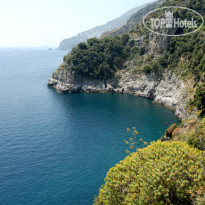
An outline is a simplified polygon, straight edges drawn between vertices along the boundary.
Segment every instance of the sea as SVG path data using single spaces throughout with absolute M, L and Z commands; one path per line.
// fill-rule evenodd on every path
M 128 155 L 124 151 L 129 148 L 123 141 L 132 137 L 132 126 L 140 133 L 137 137 L 149 142 L 158 140 L 172 123 L 180 123 L 173 111 L 153 103 L 153 100 L 130 95 L 109 93 L 105 94 L 59 94 L 53 89 L 47 87 L 47 82 L 52 73 L 62 62 L 66 51 L 50 50 L 39 48 L 0 48 L 0 205 L 35 205 L 39 204 L 52 205 L 88 205 L 93 204 L 94 197 L 98 194 L 99 189 L 104 183 L 104 179 L 110 168 Z M 131 132 L 126 132 L 129 127 Z

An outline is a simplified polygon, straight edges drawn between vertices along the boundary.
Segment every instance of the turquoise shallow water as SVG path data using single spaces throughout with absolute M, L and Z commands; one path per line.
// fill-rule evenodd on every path
M 128 95 L 110 94 L 80 94 L 64 95 L 56 93 L 53 89 L 47 88 L 46 84 L 49 77 L 62 61 L 65 52 L 59 51 L 52 51 L 32 49 L 0 49 L 0 154 L 0 204 L 51 204 L 86 205 L 92 204 L 93 199 L 103 182 L 108 170 L 126 156 L 125 153 L 126 146 L 123 141 L 127 135 L 126 128 L 135 126 L 140 133 L 139 137 L 142 137 L 148 141 L 158 140 L 171 123 L 179 123 L 179 120 L 174 116 L 174 112 L 159 105 L 153 104 L 151 100 Z

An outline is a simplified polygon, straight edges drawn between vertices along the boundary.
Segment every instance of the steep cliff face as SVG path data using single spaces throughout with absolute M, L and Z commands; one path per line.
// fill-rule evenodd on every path
M 163 1 L 160 0 L 149 5 L 139 11 L 131 17 L 125 26 L 117 30 L 103 36 L 112 36 L 118 34 L 122 36 L 105 38 L 106 42 L 99 42 L 98 45 L 90 49 L 92 46 L 87 43 L 85 50 L 76 47 L 69 55 L 65 56 L 63 64 L 53 74 L 47 85 L 54 88 L 59 92 L 66 93 L 89 92 L 98 92 L 102 93 L 107 92 L 125 93 L 154 99 L 154 102 L 161 104 L 175 110 L 176 114 L 180 119 L 189 117 L 190 115 L 188 111 L 190 102 L 193 102 L 195 90 L 193 83 L 194 82 L 196 86 L 200 82 L 203 64 L 203 32 L 190 38 L 181 38 L 175 39 L 170 37 L 160 36 L 148 32 L 140 22 L 143 15 L 157 7 L 164 5 L 165 6 L 171 5 L 176 6 L 177 2 Z M 114 71 L 114 78 L 107 80 L 98 80 L 78 75 L 78 73 L 95 78 L 98 78 L 94 75 L 100 71 L 102 72 L 107 71 Z M 128 49 L 123 51 L 118 48 L 118 53 L 113 53 L 117 44 L 113 44 L 108 42 L 116 42 L 123 37 L 126 32 L 130 39 L 121 46 Z M 103 62 L 111 56 L 110 53 L 114 54 L 110 61 L 114 61 L 110 64 L 116 66 L 106 66 L 109 62 L 104 66 L 99 66 L 97 62 L 101 62 L 102 55 L 107 57 L 103 59 Z M 189 1 L 185 3 L 191 8 L 193 7 L 197 10 L 199 6 Z M 119 56 L 124 51 L 123 62 Z M 99 77 L 99 79 L 107 79 L 106 75 Z M 184 6 L 185 2 L 181 2 L 180 6 Z M 192 106 L 190 110 L 196 109 Z M 197 59 L 202 59 L 200 63 Z M 173 34 L 177 31 L 172 30 Z M 77 72 L 75 74 L 70 72 Z M 191 60 L 189 58 L 193 56 Z M 94 55 L 89 55 L 91 53 Z
M 154 74 L 145 75 L 143 74 L 138 75 L 134 74 L 129 71 L 123 74 L 119 72 L 114 79 L 106 80 L 96 80 L 83 77 L 77 75 L 71 74 L 65 70 L 56 70 L 50 79 L 47 86 L 55 88 L 58 92 L 67 93 L 77 93 L 81 92 L 90 93 L 90 92 L 99 93 L 111 92 L 131 94 L 143 97 L 150 98 L 154 99 L 154 102 L 161 104 L 174 110 L 176 114 L 180 119 L 187 118 L 189 114 L 186 108 L 190 98 L 191 97 L 189 92 L 190 88 L 189 84 L 186 84 L 182 81 L 178 79 L 174 74 L 170 73 L 164 73 L 162 78 Z
M 77 93 L 81 92 L 90 93 L 101 93 L 110 92 L 130 94 L 153 99 L 155 103 L 158 103 L 175 110 L 176 115 L 181 119 L 189 117 L 187 106 L 188 103 L 193 96 L 190 92 L 192 83 L 190 82 L 186 83 L 183 81 L 177 78 L 175 74 L 168 71 L 164 69 L 164 73 L 158 74 L 154 73 L 148 74 L 142 73 L 138 74 L 133 70 L 140 70 L 143 65 L 138 66 L 134 66 L 134 59 L 128 60 L 125 64 L 126 70 L 121 70 L 116 73 L 114 78 L 107 80 L 98 80 L 80 76 L 69 71 L 69 67 L 65 61 L 53 74 L 49 80 L 48 86 L 55 88 L 58 92 L 65 93 Z M 159 58 L 161 54 L 154 51 L 160 48 L 167 49 L 170 39 L 167 37 L 157 36 L 149 32 L 148 39 L 149 39 L 148 48 L 149 52 L 142 57 L 146 62 L 146 56 L 149 55 L 154 54 L 155 58 Z M 136 47 L 142 47 L 144 44 L 143 36 L 138 38 L 138 41 L 134 43 Z

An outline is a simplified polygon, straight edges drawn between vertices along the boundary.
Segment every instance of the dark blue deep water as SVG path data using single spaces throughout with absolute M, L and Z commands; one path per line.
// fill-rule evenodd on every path
M 65 52 L 61 51 L 52 51 L 33 49 L 0 49 L 0 204 L 18 205 L 19 204 L 48 204 L 87 205 L 92 204 L 94 196 L 98 193 L 98 190 L 103 183 L 107 172 L 110 168 L 125 157 L 126 146 L 123 141 L 128 138 L 126 128 L 135 126 L 140 133 L 140 136 L 149 141 L 158 140 L 171 123 L 179 123 L 174 114 L 174 112 L 159 105 L 154 105 L 151 100 L 128 95 L 110 94 L 79 94 L 65 95 L 56 93 L 55 90 L 48 88 L 46 84 L 49 77 L 62 61 Z

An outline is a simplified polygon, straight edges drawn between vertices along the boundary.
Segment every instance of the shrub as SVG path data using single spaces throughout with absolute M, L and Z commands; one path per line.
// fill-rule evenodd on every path
M 188 144 L 191 146 L 196 148 L 200 150 L 201 149 L 203 149 L 204 151 L 205 143 L 204 138 L 201 142 L 199 135 L 195 134 L 193 135 L 191 135 L 188 140 Z
M 167 67 L 168 63 L 168 57 L 170 57 L 166 54 L 165 54 L 161 57 L 160 57 L 158 61 L 160 65 L 164 68 Z
M 146 52 L 146 48 L 145 47 L 141 47 L 139 50 L 139 54 L 142 55 L 144 55 Z
M 151 54 L 147 59 L 148 63 L 149 62 L 154 59 L 154 54 Z
M 151 67 L 153 71 L 154 72 L 158 71 L 159 67 L 159 65 L 155 62 L 153 62 L 151 66 Z
M 131 154 L 113 168 L 110 169 L 105 179 L 105 183 L 100 190 L 98 196 L 95 200 L 95 204 L 113 205 L 126 204 L 137 204 L 141 205 L 160 204 L 192 204 L 195 199 L 197 192 L 203 185 L 204 176 L 203 178 L 202 158 L 199 150 L 192 148 L 187 144 L 182 142 L 161 142 L 154 142 L 146 148 L 138 150 L 138 152 Z
M 168 137 L 172 137 L 172 134 L 175 129 L 177 126 L 176 124 L 172 124 L 166 131 L 165 135 Z
M 144 73 L 149 74 L 152 72 L 152 68 L 148 65 L 146 65 L 145 67 L 144 65 L 143 71 Z
M 87 47 L 86 43 L 82 42 L 84 43 L 79 43 L 78 46 L 78 48 L 82 50 L 87 49 Z
M 170 44 L 168 48 L 168 53 L 163 55 L 166 58 L 159 59 L 159 62 L 162 67 L 165 67 L 170 66 L 174 69 L 179 73 L 183 74 L 184 76 L 188 76 L 191 74 L 194 78 L 198 78 L 202 75 L 200 74 L 205 71 L 205 67 L 204 46 L 205 36 L 203 32 L 199 32 L 192 35 L 186 36 L 182 36 L 181 38 L 173 37 L 170 42 Z M 186 63 L 186 66 L 181 66 L 182 62 Z
M 129 34 L 123 34 L 121 38 L 121 43 L 122 41 L 123 46 L 126 45 L 126 44 L 129 40 L 130 39 Z
M 133 47 L 135 42 L 134 39 L 130 39 L 129 42 L 129 46 L 132 47 Z
M 202 110 L 202 115 L 204 115 L 205 113 L 205 82 L 204 84 L 198 87 L 195 94 L 194 99 L 194 104 L 197 106 L 198 110 Z
M 205 150 L 205 118 L 203 119 L 198 118 L 198 119 L 199 120 L 195 121 L 195 132 L 190 136 L 188 140 L 188 144 L 192 146 L 201 150 Z M 200 113 L 199 111 L 198 113 L 198 117 L 199 117 Z
M 98 79 L 109 79 L 113 77 L 117 69 L 121 69 L 123 64 L 127 58 L 130 54 L 130 48 L 134 45 L 131 40 L 129 44 L 129 34 L 124 34 L 121 38 L 120 36 L 101 38 L 102 39 L 93 38 L 88 40 L 87 43 L 81 43 L 74 47 L 72 51 L 68 56 L 64 58 L 64 62 L 68 64 L 68 70 L 70 70 L 77 74 L 88 77 Z

